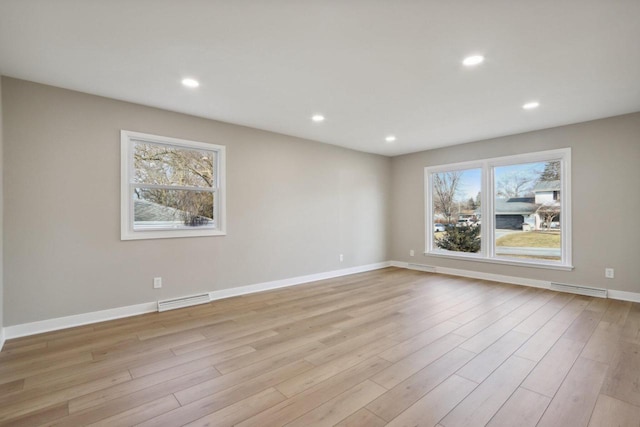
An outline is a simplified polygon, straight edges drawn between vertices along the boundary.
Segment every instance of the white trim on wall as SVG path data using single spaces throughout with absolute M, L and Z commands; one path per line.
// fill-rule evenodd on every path
M 437 274 L 444 274 L 470 278 L 493 281 L 531 287 L 546 289 L 550 289 L 551 283 L 552 282 L 548 281 L 519 277 L 479 272 L 475 271 L 418 264 L 413 264 L 414 266 L 406 262 L 396 261 L 390 261 L 390 265 L 396 267 L 425 271 L 429 270 Z M 618 300 L 634 302 L 640 302 L 640 293 L 614 290 L 609 289 L 607 292 L 608 298 Z M 574 284 L 566 284 L 572 286 L 582 286 Z
M 145 303 L 63 317 L 16 325 L 4 327 L 0 332 L 0 337 L 3 337 L 2 344 L 4 344 L 4 339 L 11 339 L 95 323 L 143 314 L 157 311 L 157 301 Z M 390 262 L 386 261 L 377 263 L 290 278 L 260 283 L 252 285 L 210 292 L 210 300 L 215 300 L 302 284 L 332 278 L 338 277 L 390 267 Z

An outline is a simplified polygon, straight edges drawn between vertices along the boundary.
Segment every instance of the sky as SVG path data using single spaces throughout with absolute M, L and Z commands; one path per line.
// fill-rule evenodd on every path
M 478 193 L 481 189 L 481 169 L 472 169 L 464 170 L 460 181 L 458 197 L 461 200 L 467 200 L 471 198 L 475 199 Z M 495 178 L 495 182 L 497 182 L 504 176 L 509 174 L 530 171 L 537 174 L 541 173 L 544 170 L 545 162 L 538 162 L 534 163 L 528 163 L 497 167 L 494 168 Z

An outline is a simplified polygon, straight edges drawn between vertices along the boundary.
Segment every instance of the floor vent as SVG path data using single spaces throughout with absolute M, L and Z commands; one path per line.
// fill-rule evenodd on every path
M 161 312 L 195 305 L 202 304 L 210 302 L 210 297 L 208 293 L 202 294 L 183 297 L 167 300 L 162 301 L 158 301 L 158 311 Z
M 408 263 L 407 266 L 408 269 L 418 270 L 428 272 L 435 273 L 436 271 L 436 267 L 427 265 L 412 263 Z
M 603 298 L 607 298 L 607 290 L 598 288 L 587 287 L 572 285 L 563 284 L 551 282 L 550 289 L 552 290 L 571 293 L 583 295 Z

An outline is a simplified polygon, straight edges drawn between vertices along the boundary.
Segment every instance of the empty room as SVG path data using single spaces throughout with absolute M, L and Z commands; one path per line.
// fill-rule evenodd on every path
M 640 0 L 445 1 L 425 0 L 0 0 L 0 426 L 219 426 L 640 427 Z

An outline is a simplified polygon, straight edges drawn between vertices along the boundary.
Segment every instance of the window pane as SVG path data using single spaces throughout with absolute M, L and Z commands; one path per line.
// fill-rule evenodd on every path
M 189 228 L 214 228 L 214 193 L 202 191 L 136 188 L 133 193 L 134 211 L 134 230 Z
M 134 146 L 134 163 L 135 173 L 133 182 L 138 183 L 164 185 L 187 186 L 210 188 L 214 186 L 214 159 L 215 153 L 211 151 L 182 148 L 149 143 L 136 142 Z
M 481 176 L 481 168 L 437 173 L 432 174 L 432 194 L 434 238 L 434 248 L 447 251 L 478 253 L 481 248 L 480 228 Z
M 514 258 L 559 261 L 561 260 L 561 192 L 561 161 L 554 161 L 518 164 L 494 168 L 495 192 L 495 251 L 497 256 Z

